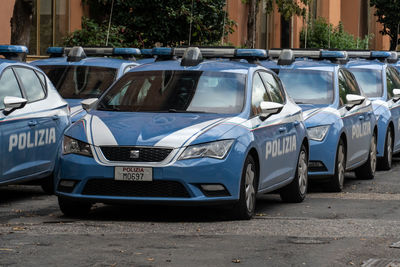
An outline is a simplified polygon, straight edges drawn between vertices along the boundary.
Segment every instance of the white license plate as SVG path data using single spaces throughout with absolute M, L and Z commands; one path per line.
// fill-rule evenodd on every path
M 152 173 L 152 168 L 138 167 L 115 167 L 115 180 L 128 181 L 152 181 L 153 178 Z

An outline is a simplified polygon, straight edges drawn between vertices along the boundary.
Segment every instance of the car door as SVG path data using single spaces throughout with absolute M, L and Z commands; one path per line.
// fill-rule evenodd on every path
M 392 114 L 393 121 L 394 125 L 394 151 L 398 151 L 400 148 L 400 101 L 393 99 L 393 90 L 396 89 L 400 89 L 400 76 L 398 72 L 392 67 L 388 66 L 386 70 L 386 75 L 387 95 L 388 93 L 387 101 Z
M 260 75 L 266 75 L 262 72 L 256 72 L 253 77 L 252 98 L 252 114 L 255 127 L 253 131 L 256 143 L 259 145 L 260 151 L 260 189 L 262 189 L 270 187 L 289 178 L 291 173 L 291 168 L 288 163 L 290 151 L 285 151 L 285 146 L 292 148 L 295 137 L 289 138 L 284 138 L 289 135 L 285 120 L 283 120 L 281 114 L 283 110 L 280 113 L 272 115 L 265 119 L 259 117 L 261 112 L 260 103 L 263 101 L 271 101 L 273 100 L 268 89 Z
M 30 120 L 31 126 L 31 132 L 32 140 L 32 145 L 28 150 L 34 155 L 35 167 L 35 173 L 41 173 L 52 170 L 54 164 L 58 141 L 60 137 L 61 133 L 59 125 L 60 123 L 60 118 L 57 114 L 57 109 L 51 109 L 51 99 L 48 99 L 45 85 L 43 82 L 43 77 L 40 77 L 41 73 L 29 68 L 23 67 L 15 67 L 14 69 L 28 100 L 27 106 L 33 111 L 32 119 Z
M 4 99 L 7 96 L 27 98 L 21 88 L 14 71 L 10 66 L 1 73 L 0 80 L 0 118 L 1 140 L 1 157 L 2 157 L 0 170 L 1 170 L 0 182 L 4 182 L 33 174 L 35 171 L 35 155 L 26 147 L 31 145 L 32 131 L 34 130 L 34 126 L 30 117 L 31 113 L 31 108 L 26 105 L 22 108 L 15 110 L 9 114 L 5 114 Z
M 350 167 L 351 166 L 367 159 L 369 151 L 372 132 L 371 115 L 373 115 L 371 105 L 367 106 L 366 101 L 359 105 L 355 105 L 352 107 L 347 106 L 346 96 L 350 94 L 357 95 L 362 95 L 361 91 L 353 75 L 348 71 L 344 69 L 340 69 L 338 74 L 339 84 L 339 90 L 341 101 L 343 104 L 341 112 L 344 125 L 347 137 L 347 152 L 346 156 L 347 160 L 346 166 Z

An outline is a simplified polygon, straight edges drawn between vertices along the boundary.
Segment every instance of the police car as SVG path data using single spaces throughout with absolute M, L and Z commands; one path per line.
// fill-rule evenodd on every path
M 122 77 L 98 99 L 89 99 L 82 102 L 84 108 L 90 110 L 88 114 L 69 128 L 65 133 L 59 171 L 56 182 L 59 205 L 64 214 L 77 216 L 88 213 L 92 204 L 98 202 L 108 203 L 119 202 L 160 203 L 201 205 L 208 204 L 231 204 L 237 218 L 249 219 L 253 216 L 257 194 L 280 190 L 281 198 L 288 202 L 300 202 L 305 198 L 307 187 L 308 140 L 300 109 L 285 92 L 279 79 L 274 73 L 254 63 L 260 58 L 266 58 L 266 50 L 228 49 L 200 49 L 196 47 L 187 49 L 156 48 L 152 51 L 158 57 L 156 62 L 136 67 Z M 245 58 L 248 62 L 238 62 Z
M 391 58 L 390 56 L 391 60 L 392 58 L 391 65 L 395 67 L 398 72 L 400 73 L 400 59 L 399 61 L 400 56 L 400 52 L 391 52 Z
M 310 141 L 310 151 L 309 174 L 310 178 L 328 180 L 324 185 L 328 191 L 340 192 L 343 188 L 345 171 L 354 170 L 358 178 L 373 179 L 376 168 L 376 151 L 377 131 L 376 122 L 371 103 L 363 94 L 351 72 L 339 65 L 347 57 L 345 52 L 337 51 L 311 51 L 273 50 L 269 52 L 271 57 L 280 57 L 277 61 L 263 61 L 262 65 L 275 70 L 279 75 L 289 94 L 303 110 L 304 119 Z
M 12 46 L 0 45 L 0 53 L 7 59 L 0 59 L 0 153 L 1 157 L 0 168 L 0 185 L 19 183 L 40 179 L 43 189 L 49 193 L 53 191 L 53 174 L 57 152 L 61 151 L 62 137 L 65 129 L 70 123 L 68 104 L 62 99 L 50 81 L 41 70 L 20 61 L 26 56 L 28 49 L 23 46 Z
M 89 48 L 75 47 L 71 48 L 57 47 L 48 47 L 47 52 L 51 58 L 34 61 L 30 63 L 42 69 L 53 83 L 62 97 L 67 100 L 71 107 L 72 123 L 84 116 L 86 113 L 82 108 L 80 101 L 84 99 L 98 97 L 116 80 L 131 69 L 140 64 L 135 61 L 134 56 L 140 55 L 140 50 L 133 48 Z M 113 57 L 123 57 L 121 58 L 111 58 Z
M 348 70 L 352 72 L 361 88 L 367 97 L 372 101 L 374 112 L 377 118 L 378 132 L 377 148 L 378 166 L 382 169 L 387 170 L 391 168 L 392 162 L 392 157 L 393 153 L 400 152 L 400 101 L 400 78 L 398 73 L 394 67 L 389 64 L 391 60 L 397 61 L 397 53 L 392 59 L 392 53 L 385 51 L 348 51 L 348 55 L 352 58 L 345 66 Z

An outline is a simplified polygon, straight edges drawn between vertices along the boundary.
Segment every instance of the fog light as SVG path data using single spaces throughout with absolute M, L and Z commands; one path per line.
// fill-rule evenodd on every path
M 201 185 L 202 189 L 208 191 L 220 191 L 225 190 L 224 186 L 219 184 L 210 184 L 206 185 Z
M 201 184 L 199 186 L 204 195 L 208 197 L 217 197 L 230 196 L 230 194 L 223 184 Z
M 319 161 L 309 161 L 308 167 L 309 165 L 309 171 L 312 172 L 327 171 L 327 169 L 325 165 L 324 166 L 323 162 Z
M 67 193 L 71 193 L 73 190 L 77 182 L 78 181 L 70 180 L 61 180 L 58 185 L 57 190 L 58 191 Z

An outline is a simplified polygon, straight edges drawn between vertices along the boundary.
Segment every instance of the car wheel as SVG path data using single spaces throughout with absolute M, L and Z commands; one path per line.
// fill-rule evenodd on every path
M 368 159 L 364 164 L 355 170 L 356 177 L 360 179 L 373 179 L 375 174 L 377 162 L 376 153 L 377 146 L 376 145 L 376 137 L 375 133 L 372 137 L 371 141 L 369 154 Z
M 251 219 L 254 215 L 256 201 L 256 197 L 258 185 L 258 181 L 255 162 L 252 156 L 248 155 L 245 161 L 244 167 L 242 173 L 240 185 L 240 194 L 239 201 L 234 205 L 233 210 L 234 216 L 238 219 L 247 220 Z
M 392 164 L 393 152 L 393 135 L 391 131 L 391 130 L 390 126 L 387 130 L 385 142 L 384 155 L 384 157 L 379 159 L 378 164 L 379 162 L 379 169 L 383 170 L 387 170 L 391 169 Z
M 345 177 L 346 161 L 346 149 L 344 143 L 342 139 L 340 139 L 337 149 L 335 164 L 335 172 L 333 176 L 331 177 L 329 182 L 325 185 L 324 186 L 326 190 L 326 191 L 333 192 L 341 192 L 343 189 L 344 181 Z
M 73 200 L 61 197 L 58 197 L 58 202 L 60 209 L 63 213 L 65 215 L 71 217 L 82 217 L 87 215 L 90 211 L 92 204 L 88 202 L 85 202 Z
M 286 186 L 280 190 L 280 194 L 282 201 L 290 203 L 297 203 L 301 202 L 305 199 L 307 191 L 308 185 L 308 156 L 307 151 L 304 145 L 302 145 L 299 155 L 297 165 L 295 176 L 291 183 Z
M 40 185 L 45 194 L 52 195 L 54 194 L 54 177 L 55 176 L 51 175 L 45 178 L 41 181 Z

